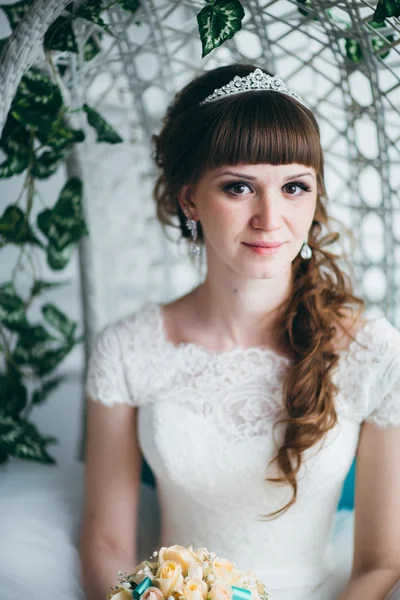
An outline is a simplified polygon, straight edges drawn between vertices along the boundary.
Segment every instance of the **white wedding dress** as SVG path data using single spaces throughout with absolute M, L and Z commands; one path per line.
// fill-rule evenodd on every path
M 348 349 L 342 351 L 333 378 L 340 390 L 335 399 L 338 423 L 323 441 L 307 451 L 298 478 L 298 499 L 289 511 L 272 521 L 263 521 L 262 516 L 280 508 L 292 497 L 290 486 L 264 481 L 279 474 L 275 465 L 267 467 L 282 440 L 283 426 L 276 426 L 274 447 L 273 424 L 283 415 L 282 380 L 290 360 L 267 348 L 250 348 L 216 352 L 189 342 L 175 346 L 165 338 L 162 305 L 151 301 L 134 313 L 104 328 L 97 336 L 90 361 L 86 388 L 92 397 L 108 406 L 125 403 L 138 406 L 138 436 L 141 449 L 155 476 L 157 489 L 142 484 L 138 561 L 147 558 L 156 547 L 177 544 L 196 547 L 205 546 L 223 557 L 233 560 L 240 569 L 254 571 L 267 586 L 273 600 L 336 600 L 348 580 L 352 564 L 354 514 L 352 510 L 337 510 L 343 484 L 355 456 L 362 422 L 367 421 L 381 427 L 400 426 L 400 332 L 384 317 L 369 317 Z M 47 526 L 47 535 L 54 538 L 52 551 L 37 543 L 34 553 L 36 565 L 47 560 L 46 580 L 58 582 L 57 600 L 79 600 L 83 597 L 80 589 L 75 541 L 79 520 L 68 524 L 68 517 L 80 512 L 82 488 L 82 471 L 75 486 L 66 483 L 71 502 L 60 503 L 57 510 L 66 513 L 64 529 L 59 527 L 56 534 Z M 0 593 L 0 600 L 10 600 L 21 596 L 12 595 L 13 575 L 7 572 L 6 593 Z M 31 584 L 29 598 L 35 600 L 45 596 L 35 594 Z M 43 496 L 50 492 L 42 485 Z M 13 525 L 22 530 L 23 524 Z M 0 551 L 0 578 L 2 557 Z

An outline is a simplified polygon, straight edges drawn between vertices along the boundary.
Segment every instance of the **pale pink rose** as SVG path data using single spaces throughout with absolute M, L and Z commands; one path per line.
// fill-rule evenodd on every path
M 232 596 L 232 590 L 230 586 L 225 584 L 222 582 L 216 582 L 212 587 L 209 593 L 209 597 L 213 600 L 231 600 Z
M 163 600 L 163 595 L 162 591 L 158 588 L 153 586 L 151 586 L 145 590 L 141 597 L 141 600 Z

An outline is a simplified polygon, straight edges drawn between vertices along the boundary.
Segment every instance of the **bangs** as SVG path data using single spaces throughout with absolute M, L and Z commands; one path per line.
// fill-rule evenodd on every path
M 199 143 L 196 149 L 196 164 L 200 169 L 194 176 L 199 176 L 206 171 L 225 165 L 233 165 L 241 163 L 253 164 L 266 163 L 274 165 L 297 163 L 314 168 L 318 174 L 323 168 L 323 160 L 318 125 L 310 111 L 289 97 L 276 92 L 262 91 L 242 93 L 204 106 L 203 135 L 198 137 Z

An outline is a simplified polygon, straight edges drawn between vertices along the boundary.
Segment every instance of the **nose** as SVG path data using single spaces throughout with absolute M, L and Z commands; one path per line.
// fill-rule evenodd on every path
M 283 223 L 282 216 L 282 206 L 280 197 L 272 191 L 268 191 L 259 196 L 253 216 L 251 221 L 254 228 L 261 228 L 267 231 L 272 231 L 281 228 Z

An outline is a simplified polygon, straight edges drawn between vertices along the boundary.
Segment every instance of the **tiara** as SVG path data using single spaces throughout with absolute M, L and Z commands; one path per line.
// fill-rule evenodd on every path
M 302 97 L 289 88 L 285 82 L 276 75 L 272 77 L 264 72 L 259 68 L 257 68 L 245 77 L 236 76 L 227 84 L 214 90 L 214 92 L 198 104 L 202 105 L 212 102 L 226 96 L 251 91 L 256 91 L 269 90 L 279 92 L 294 98 L 305 106 L 307 106 Z

